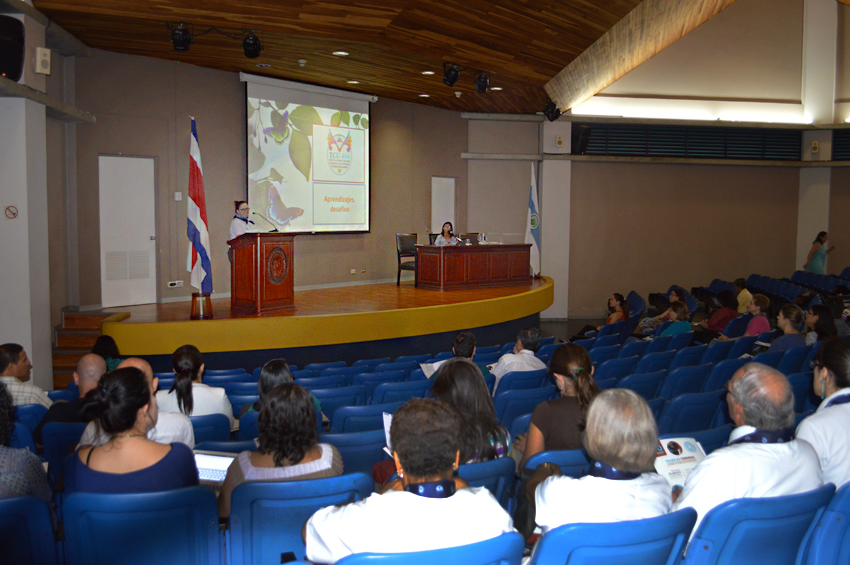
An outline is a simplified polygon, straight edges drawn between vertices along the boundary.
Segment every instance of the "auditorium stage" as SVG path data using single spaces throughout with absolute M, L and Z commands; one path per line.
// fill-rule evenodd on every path
M 141 356 L 150 360 L 155 370 L 170 370 L 170 355 L 177 348 L 190 342 L 202 351 L 208 368 L 243 367 L 250 370 L 272 357 L 281 356 L 301 366 L 309 362 L 340 360 L 350 363 L 357 359 L 444 351 L 449 349 L 454 332 L 467 329 L 473 330 L 481 346 L 512 341 L 520 328 L 539 323 L 539 313 L 554 302 L 554 284 L 551 278 L 543 277 L 525 286 L 445 291 L 417 289 L 408 281 L 399 286 L 389 283 L 295 291 L 295 311 L 238 317 L 230 313 L 230 298 L 212 300 L 214 319 L 194 321 L 189 319 L 189 302 L 144 305 L 104 309 L 103 313 L 116 314 L 102 324 L 102 332 L 115 338 L 122 356 Z

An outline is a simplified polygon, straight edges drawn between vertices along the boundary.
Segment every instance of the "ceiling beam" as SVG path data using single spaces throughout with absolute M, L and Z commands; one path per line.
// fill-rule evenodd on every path
M 645 0 L 561 71 L 545 85 L 546 92 L 563 112 L 582 103 L 725 9 L 737 0 Z

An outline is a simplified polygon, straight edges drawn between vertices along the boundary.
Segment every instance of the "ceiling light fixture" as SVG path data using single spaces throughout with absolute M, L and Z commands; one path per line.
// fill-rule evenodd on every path
M 422 71 L 421 75 L 434 75 L 435 73 L 434 71 L 426 70 L 427 71 Z
M 543 113 L 546 118 L 551 122 L 553 122 L 559 118 L 561 114 L 560 110 L 554 102 L 549 98 L 543 109 Z
M 255 65 L 255 66 L 261 68 L 270 68 L 271 66 L 270 64 L 264 63 L 260 63 Z
M 352 85 L 359 84 L 360 82 L 356 80 L 348 80 L 347 83 Z
M 458 66 L 452 63 L 447 63 L 443 62 L 444 77 L 443 82 L 448 86 L 454 86 L 459 78 L 461 70 Z
M 332 54 L 336 56 L 348 56 L 349 54 L 347 51 L 339 50 L 335 51 L 333 51 Z
M 489 87 L 490 81 L 488 76 L 485 72 L 481 72 L 475 79 L 474 84 L 474 88 L 477 93 L 486 93 Z
M 501 87 L 490 87 L 489 90 L 492 91 L 501 91 L 504 89 Z
M 419 94 L 419 97 L 424 98 L 428 98 L 431 96 L 428 94 Z
M 179 22 L 177 26 L 171 29 L 171 39 L 175 51 L 188 51 L 193 41 L 193 35 L 183 22 Z

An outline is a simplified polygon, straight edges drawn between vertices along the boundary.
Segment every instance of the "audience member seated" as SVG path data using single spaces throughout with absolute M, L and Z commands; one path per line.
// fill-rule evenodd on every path
M 499 381 L 504 375 L 510 372 L 526 371 L 537 370 L 546 368 L 546 364 L 541 360 L 535 356 L 540 344 L 540 330 L 534 326 L 520 331 L 512 353 L 505 354 L 498 361 L 491 371 L 496 378 L 496 383 L 494 387 L 494 396 L 498 387 Z
M 735 294 L 730 289 L 724 289 L 718 294 L 717 299 L 721 306 L 706 320 L 699 322 L 700 330 L 695 331 L 693 341 L 700 343 L 708 343 L 719 336 L 723 332 L 730 321 L 738 317 L 737 306 L 737 300 Z
M 646 401 L 633 391 L 625 389 L 609 389 L 599 394 L 590 404 L 583 440 L 587 452 L 592 461 L 588 475 L 578 479 L 562 476 L 557 465 L 546 463 L 539 466 L 527 487 L 529 499 L 535 500 L 537 523 L 544 532 L 564 524 L 611 522 L 645 519 L 663 515 L 671 511 L 672 501 L 669 486 L 666 479 L 655 472 L 654 465 L 657 452 L 658 431 L 653 414 Z
M 102 357 L 106 363 L 107 371 L 112 371 L 116 369 L 122 360 L 120 357 L 120 353 L 116 343 L 112 337 L 107 335 L 102 335 L 97 338 L 91 352 Z
M 830 296 L 825 301 L 825 305 L 829 308 L 832 315 L 838 336 L 845 337 L 850 336 L 850 328 L 842 317 L 845 309 L 843 299 L 838 296 Z
M 802 347 L 806 345 L 805 341 L 798 329 L 803 320 L 804 314 L 802 310 L 795 304 L 786 304 L 781 307 L 777 317 L 777 326 L 784 334 L 774 339 L 769 348 L 769 352 L 782 352 L 797 347 Z
M 629 316 L 629 304 L 622 294 L 614 293 L 608 301 L 608 305 L 609 315 L 606 320 L 604 325 L 615 323 L 619 321 L 623 321 L 628 322 Z M 585 334 L 589 332 L 601 330 L 603 325 L 597 326 L 587 325 L 579 331 L 577 335 L 573 336 L 570 341 L 585 338 Z
M 334 446 L 318 442 L 316 425 L 317 419 L 310 393 L 298 384 L 284 383 L 276 386 L 267 392 L 258 414 L 258 452 L 243 451 L 234 460 L 229 468 L 218 499 L 219 515 L 227 518 L 230 514 L 232 491 L 245 481 L 288 481 L 340 476 L 343 471 L 342 457 Z
M 143 372 L 137 368 L 127 367 L 117 369 L 103 377 L 98 385 L 86 395 L 82 408 L 83 415 L 93 420 L 97 427 L 110 438 L 101 446 L 82 446 L 75 456 L 73 474 L 70 481 L 76 491 L 102 493 L 152 492 L 175 489 L 199 484 L 198 472 L 191 449 L 181 442 L 166 445 L 149 440 L 146 434 L 155 427 L 157 419 L 157 405 L 154 390 Z
M 191 422 L 188 417 L 180 413 L 158 411 L 158 416 L 154 428 L 148 431 L 147 436 L 149 440 L 165 444 L 169 444 L 173 442 L 180 442 L 185 444 L 190 448 L 195 448 L 194 432 Z M 155 391 L 158 386 L 158 378 L 154 378 L 152 368 L 148 362 L 140 358 L 131 357 L 121 362 L 118 368 L 134 367 L 142 371 L 150 387 Z M 87 426 L 79 445 L 102 445 L 110 439 L 103 430 L 98 431 L 97 427 L 93 421 Z
M 522 467 L 531 456 L 543 451 L 582 449 L 581 435 L 584 428 L 587 409 L 593 399 L 600 392 L 593 377 L 594 369 L 588 353 L 582 345 L 568 344 L 559 347 L 554 352 L 550 361 L 549 372 L 560 393 L 559 399 L 541 402 L 533 411 L 529 426 L 528 433 L 517 438 L 516 447 L 522 454 L 520 465 L 521 477 L 526 485 L 531 476 Z M 515 523 L 518 530 L 527 538 L 534 529 L 534 513 L 526 496 L 526 492 L 523 488 L 519 493 Z
M 0 498 L 7 498 L 30 495 L 40 498 L 52 506 L 52 493 L 48 482 L 47 475 L 37 455 L 24 448 L 17 449 L 10 447 L 10 440 L 15 424 L 15 410 L 11 396 L 4 384 L 0 382 Z
M 452 477 L 461 457 L 461 421 L 455 410 L 441 401 L 426 399 L 412 399 L 395 412 L 390 433 L 394 459 L 400 478 L 390 484 L 384 492 L 354 503 L 321 509 L 308 520 L 303 529 L 307 559 L 316 563 L 333 563 L 350 554 L 367 552 L 392 553 L 424 551 L 477 543 L 513 531 L 511 518 L 485 487 L 471 488 L 462 478 Z
M 477 340 L 472 332 L 462 331 L 455 334 L 452 344 L 452 352 L 455 358 L 464 358 L 474 362 L 474 358 L 477 347 Z M 448 360 L 441 360 L 433 363 L 421 363 L 420 366 L 425 373 L 426 377 L 430 378 Z M 480 363 L 475 363 L 481 372 L 482 376 L 491 374 L 490 370 L 486 364 Z
M 830 309 L 826 306 L 822 304 L 812 305 L 806 314 L 805 321 L 806 328 L 805 335 L 805 345 L 811 345 L 828 337 L 837 335 L 837 330 Z
M 659 335 L 662 337 L 675 335 L 692 331 L 692 327 L 689 321 L 689 311 L 686 305 L 683 301 L 678 301 L 671 304 L 668 319 L 673 322 Z
M 654 333 L 654 328 L 670 318 L 671 308 L 674 303 L 679 302 L 684 302 L 685 291 L 679 287 L 674 287 L 668 294 L 670 305 L 666 310 L 657 316 L 644 318 L 640 323 L 638 329 L 638 334 L 650 334 Z
M 86 422 L 80 412 L 83 399 L 88 392 L 97 386 L 100 379 L 107 371 L 107 362 L 98 354 L 91 353 L 85 355 L 78 361 L 76 370 L 73 374 L 73 378 L 78 387 L 79 396 L 70 402 L 60 401 L 53 403 L 42 420 L 33 432 L 34 441 L 40 445 L 44 444 L 42 434 L 43 428 L 47 423 L 54 422 L 77 423 Z
M 0 345 L 0 383 L 5 384 L 15 406 L 34 404 L 40 404 L 48 408 L 53 404 L 44 390 L 27 382 L 31 379 L 32 365 L 27 356 L 26 352 L 21 345 L 10 343 Z
M 810 442 L 818 456 L 823 474 L 824 483 L 831 482 L 838 488 L 850 480 L 850 341 L 837 337 L 826 338 L 818 351 L 813 383 L 814 392 L 821 398 L 821 402 L 815 414 L 804 419 L 797 428 L 797 438 Z
M 753 317 L 748 324 L 744 334 L 746 336 L 757 336 L 762 333 L 770 331 L 770 324 L 767 318 L 767 314 L 770 302 L 768 298 L 761 294 L 757 294 L 752 297 L 751 303 L 747 306 L 747 310 Z M 725 335 L 721 335 L 716 339 L 723 341 L 734 340 L 738 338 L 730 338 Z
M 232 428 L 234 423 L 231 403 L 228 399 L 224 388 L 207 386 L 201 382 L 205 366 L 200 352 L 194 345 L 184 345 L 176 350 L 172 356 L 173 369 L 176 375 L 174 383 L 169 391 L 157 391 L 157 400 L 160 410 L 164 412 L 179 412 L 189 416 L 202 416 L 212 414 L 222 414 L 228 417 Z
M 738 370 L 726 386 L 729 413 L 736 426 L 730 435 L 728 446 L 714 451 L 698 464 L 687 478 L 683 488 L 673 508 L 693 507 L 698 513 L 696 529 L 709 510 L 726 501 L 746 497 L 770 497 L 801 493 L 823 486 L 822 474 L 817 454 L 808 442 L 794 439 L 794 398 L 792 388 L 786 377 L 775 369 L 758 363 L 749 363 Z
M 737 310 L 739 314 L 746 314 L 748 311 L 748 307 L 753 297 L 746 287 L 746 280 L 742 278 L 738 278 L 733 283 L 733 289 L 737 296 L 737 301 L 738 305 Z

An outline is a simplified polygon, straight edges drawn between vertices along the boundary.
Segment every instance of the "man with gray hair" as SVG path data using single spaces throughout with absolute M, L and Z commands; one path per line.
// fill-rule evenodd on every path
M 694 531 L 709 510 L 726 501 L 746 497 L 771 497 L 802 493 L 820 487 L 823 483 L 819 460 L 812 446 L 803 440 L 794 439 L 794 398 L 791 385 L 783 374 L 773 368 L 757 363 L 748 363 L 738 370 L 726 386 L 729 413 L 736 426 L 730 435 L 728 446 L 714 451 L 697 465 L 687 480 L 673 508 L 693 507 L 699 515 Z
M 518 333 L 517 340 L 512 353 L 504 354 L 490 371 L 496 378 L 493 394 L 495 395 L 499 382 L 504 375 L 510 372 L 529 371 L 547 368 L 546 363 L 535 356 L 540 344 L 540 330 L 534 326 L 522 330 Z

